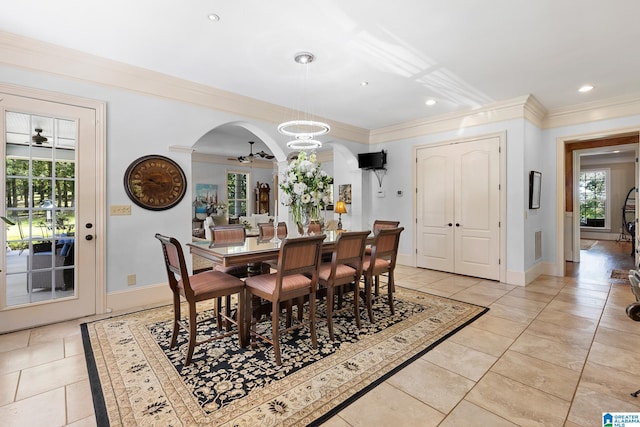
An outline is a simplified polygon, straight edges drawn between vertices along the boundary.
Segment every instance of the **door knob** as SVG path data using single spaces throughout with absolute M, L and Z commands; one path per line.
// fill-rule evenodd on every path
M 88 235 L 84 237 L 86 238 L 85 239 L 88 241 L 94 240 L 93 239 L 93 235 Z
M 456 223 L 456 227 L 459 227 L 461 225 L 458 223 Z
M 451 227 L 454 225 L 452 223 L 448 223 L 448 226 Z

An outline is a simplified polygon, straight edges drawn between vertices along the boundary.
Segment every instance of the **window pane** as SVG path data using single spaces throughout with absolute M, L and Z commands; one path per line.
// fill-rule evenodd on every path
M 605 227 L 606 209 L 606 202 L 607 198 L 606 191 L 606 171 L 589 171 L 580 173 L 580 186 L 579 190 L 580 202 L 580 213 L 581 225 L 592 227 Z

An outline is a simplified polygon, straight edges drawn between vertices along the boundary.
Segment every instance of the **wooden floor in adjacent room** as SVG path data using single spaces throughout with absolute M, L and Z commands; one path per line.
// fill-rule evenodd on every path
M 631 254 L 632 249 L 632 245 L 630 241 L 620 241 L 598 240 L 587 250 L 580 250 L 580 263 L 570 262 L 566 262 L 565 272 L 565 276 L 570 277 L 608 279 L 611 277 L 611 273 L 614 269 L 623 270 L 636 269 L 634 258 Z

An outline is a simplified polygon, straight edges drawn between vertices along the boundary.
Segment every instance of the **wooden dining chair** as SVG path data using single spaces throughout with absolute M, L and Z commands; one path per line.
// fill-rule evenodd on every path
M 322 251 L 322 245 L 325 235 L 308 237 L 288 238 L 282 242 L 279 252 L 277 269 L 276 273 L 258 275 L 247 278 L 245 282 L 247 315 L 251 312 L 251 325 L 250 332 L 253 345 L 257 337 L 273 345 L 275 360 L 278 366 L 282 365 L 279 339 L 280 333 L 299 327 L 306 326 L 304 322 L 285 327 L 281 332 L 279 325 L 281 303 L 300 298 L 308 298 L 309 303 L 308 324 L 310 330 L 313 349 L 317 348 L 316 327 L 315 298 L 318 280 L 318 268 Z M 271 338 L 257 333 L 256 326 L 258 319 L 250 307 L 260 302 L 260 298 L 271 303 L 271 317 L 272 327 Z
M 267 223 L 259 223 L 258 226 L 259 231 L 258 240 L 261 241 L 268 241 L 273 239 L 274 235 L 274 225 L 272 221 Z M 279 239 L 283 239 L 287 237 L 288 233 L 287 226 L 286 222 L 278 222 L 277 229 L 277 234 Z
M 241 224 L 230 224 L 228 225 L 214 225 L 210 226 L 211 235 L 212 237 L 210 246 L 239 244 L 243 244 L 246 238 L 246 228 Z
M 353 309 L 356 325 L 360 330 L 361 326 L 359 311 L 359 284 L 362 272 L 363 255 L 367 237 L 370 232 L 366 231 L 341 233 L 335 243 L 330 262 L 324 262 L 320 265 L 318 275 L 319 287 L 326 288 L 326 315 L 330 339 L 334 341 L 333 315 L 350 309 L 341 307 L 341 302 L 337 311 L 333 309 L 336 289 L 340 287 L 340 295 L 342 295 L 342 288 L 346 285 L 353 284 Z
M 380 220 L 375 220 L 373 224 L 372 231 L 374 235 L 381 229 L 386 228 L 397 228 L 399 225 L 400 221 Z M 365 250 L 365 255 L 370 255 L 371 253 L 371 248 L 369 245 Z
M 394 314 L 393 299 L 393 292 L 395 291 L 394 274 L 399 243 L 400 235 L 405 228 L 401 227 L 397 228 L 383 228 L 378 230 L 371 246 L 371 254 L 363 256 L 363 269 L 365 301 L 370 321 L 375 322 L 372 309 L 374 300 L 380 297 L 372 288 L 372 285 L 375 281 L 375 289 L 379 289 L 380 281 L 380 275 L 387 274 L 387 288 L 388 302 L 392 315 Z
M 196 346 L 213 340 L 221 339 L 237 333 L 241 346 L 244 340 L 242 322 L 244 315 L 244 285 L 243 281 L 231 275 L 218 271 L 211 270 L 193 275 L 189 275 L 180 243 L 175 238 L 165 236 L 158 233 L 154 235 L 161 242 L 169 284 L 173 294 L 173 309 L 174 313 L 173 330 L 170 347 L 175 347 L 180 328 L 185 329 L 188 333 L 188 347 L 185 359 L 185 366 L 190 364 Z M 238 307 L 236 319 L 221 313 L 219 302 L 214 309 L 218 330 L 223 317 L 228 324 L 234 324 L 236 328 L 223 334 L 217 335 L 201 341 L 196 341 L 197 329 L 197 324 L 211 319 L 197 320 L 197 303 L 205 300 L 227 298 L 228 304 L 232 295 L 238 295 Z M 181 297 L 187 301 L 189 309 L 187 324 L 181 319 Z
M 322 233 L 322 231 L 321 224 L 317 222 L 313 222 L 311 223 L 310 223 L 307 230 L 307 234 L 311 236 L 312 235 L 318 235 Z

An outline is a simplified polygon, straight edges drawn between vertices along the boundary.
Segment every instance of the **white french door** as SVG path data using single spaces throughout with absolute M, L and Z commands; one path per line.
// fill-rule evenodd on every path
M 2 139 L 0 150 L 5 165 L 0 189 L 4 203 L 0 207 L 2 238 L 0 285 L 0 332 L 15 330 L 76 318 L 96 313 L 96 250 L 95 239 L 96 205 L 96 110 L 77 106 L 0 92 L 0 132 Z
M 417 266 L 432 269 L 495 280 L 500 279 L 500 195 L 499 191 L 500 171 L 499 136 L 442 146 L 430 147 L 417 150 Z

